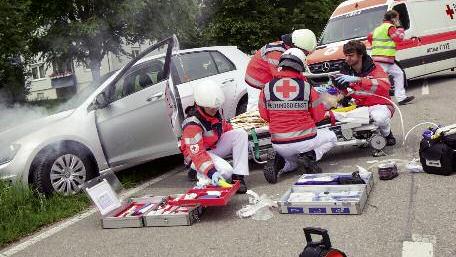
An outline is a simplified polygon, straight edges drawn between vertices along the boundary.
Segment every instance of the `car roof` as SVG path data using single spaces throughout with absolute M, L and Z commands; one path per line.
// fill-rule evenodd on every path
M 194 48 L 187 49 L 183 49 L 176 52 L 173 52 L 173 55 L 179 54 L 183 54 L 187 53 L 205 51 L 213 51 L 217 50 L 226 52 L 238 49 L 237 46 L 212 46 L 208 47 Z M 165 56 L 165 53 L 161 54 L 151 56 L 147 56 L 138 61 L 135 65 L 141 64 L 141 63 L 155 59 Z

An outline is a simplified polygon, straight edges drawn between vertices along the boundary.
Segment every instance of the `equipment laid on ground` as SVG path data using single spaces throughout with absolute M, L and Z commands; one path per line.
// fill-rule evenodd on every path
M 338 215 L 343 214 L 361 214 L 366 203 L 368 195 L 371 191 L 374 185 L 372 172 L 364 172 L 360 174 L 356 172 L 354 173 L 332 173 L 310 174 L 304 174 L 293 185 L 281 198 L 278 202 L 279 212 L 285 214 L 334 214 Z
M 102 175 L 87 182 L 83 187 L 101 214 L 101 224 L 103 228 L 132 228 L 148 226 L 156 227 L 171 226 L 184 226 L 191 225 L 199 220 L 204 207 L 213 206 L 222 206 L 227 205 L 230 200 L 236 193 L 240 186 L 239 180 L 230 187 L 221 187 L 209 186 L 199 189 L 194 188 L 187 191 L 186 194 L 180 194 L 168 196 L 148 196 L 133 198 L 122 201 L 118 197 L 116 192 L 120 191 L 120 183 L 116 176 L 111 172 Z
M 421 140 L 419 152 L 421 163 L 424 171 L 431 174 L 444 175 L 449 175 L 456 171 L 456 124 L 432 130 L 428 130 L 423 133 L 423 139 Z
M 319 228 L 308 227 L 304 228 L 304 232 L 307 244 L 303 251 L 298 257 L 348 257 L 341 250 L 333 249 L 331 243 L 327 230 Z M 322 236 L 322 241 L 313 241 L 312 235 Z
M 396 163 L 392 162 L 389 163 L 381 164 L 378 166 L 378 172 L 380 181 L 381 180 L 391 180 L 395 178 L 399 175 L 398 170 Z

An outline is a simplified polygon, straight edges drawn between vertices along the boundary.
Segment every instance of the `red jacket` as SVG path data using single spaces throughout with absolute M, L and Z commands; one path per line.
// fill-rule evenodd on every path
M 264 46 L 259 50 L 255 54 L 251 59 L 247 67 L 245 78 L 246 83 L 251 86 L 255 88 L 262 89 L 266 83 L 268 83 L 272 79 L 274 71 L 276 72 L 279 61 L 282 54 L 284 52 L 289 48 L 286 44 L 281 41 L 271 43 Z
M 358 106 L 366 106 L 383 105 L 387 105 L 393 114 L 394 108 L 391 102 L 385 99 L 391 99 L 389 92 L 391 85 L 387 73 L 383 70 L 381 66 L 375 63 L 370 56 L 363 56 L 363 63 L 362 70 L 359 74 L 346 64 L 343 65 L 340 72 L 343 74 L 361 77 L 361 81 L 356 83 L 351 83 L 350 87 L 356 91 L 351 96 L 355 101 Z M 367 95 L 362 93 L 363 91 L 372 94 L 379 95 L 377 96 L 371 95 Z
M 260 95 L 259 107 L 259 111 L 262 118 L 269 122 L 269 131 L 271 135 L 271 141 L 275 144 L 298 142 L 313 138 L 317 135 L 316 123 L 324 119 L 325 113 L 324 106 L 319 99 L 319 95 L 307 81 L 306 77 L 303 76 L 302 73 L 290 70 L 282 70 L 277 72 L 272 80 L 265 86 Z
M 188 112 L 188 116 L 183 123 L 183 132 L 181 140 L 181 150 L 184 156 L 186 163 L 188 164 L 192 162 L 196 167 L 197 171 L 207 175 L 210 171 L 215 171 L 214 165 L 207 151 L 207 150 L 215 148 L 218 141 L 223 133 L 232 130 L 232 126 L 227 121 L 223 119 L 219 113 L 214 117 L 208 115 L 199 107 L 194 107 Z

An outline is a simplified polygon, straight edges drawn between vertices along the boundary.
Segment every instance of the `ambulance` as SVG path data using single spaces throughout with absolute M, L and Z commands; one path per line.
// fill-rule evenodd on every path
M 349 0 L 340 4 L 335 10 L 331 16 L 320 38 L 317 50 L 308 57 L 309 68 L 311 73 L 318 74 L 337 72 L 344 60 L 343 45 L 350 40 L 356 39 L 364 41 L 369 51 L 370 46 L 367 42 L 367 35 L 382 23 L 385 12 L 392 9 L 399 12 L 401 23 L 405 30 L 405 40 L 397 46 L 396 59 L 405 72 L 407 79 L 417 79 L 454 71 L 456 64 L 456 0 Z

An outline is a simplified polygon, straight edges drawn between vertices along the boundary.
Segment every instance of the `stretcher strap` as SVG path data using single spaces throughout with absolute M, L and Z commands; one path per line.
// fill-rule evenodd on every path
M 257 161 L 260 157 L 259 152 L 259 143 L 258 138 L 256 132 L 254 128 L 253 127 L 250 131 L 251 136 L 254 144 L 254 154 L 256 160 L 257 158 Z

